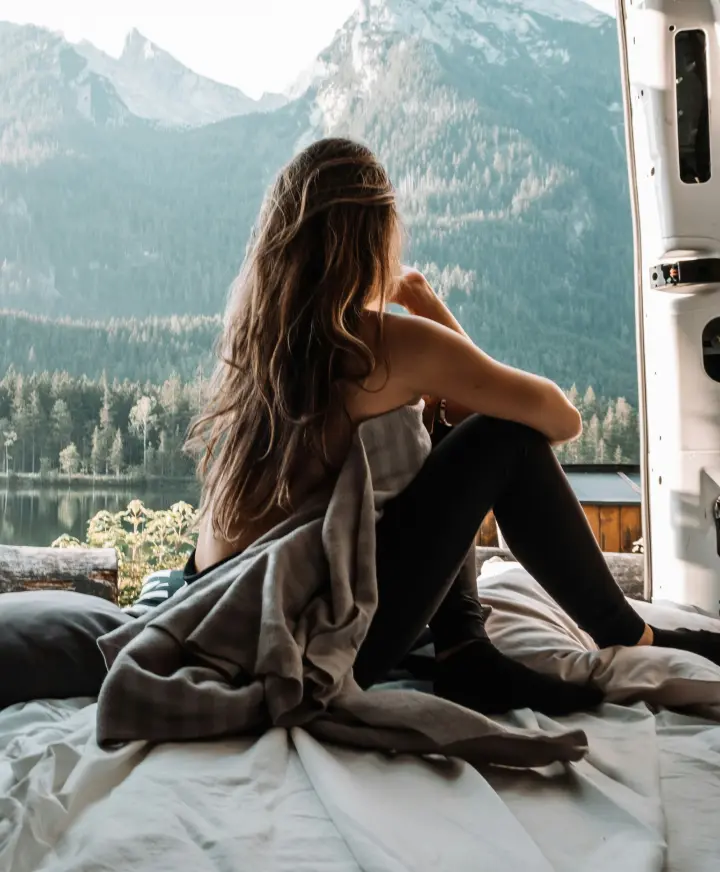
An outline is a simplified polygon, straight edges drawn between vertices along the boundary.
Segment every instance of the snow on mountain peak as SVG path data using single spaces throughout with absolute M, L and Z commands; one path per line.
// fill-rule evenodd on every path
M 122 54 L 120 60 L 133 63 L 158 61 L 165 57 L 166 62 L 178 63 L 174 59 L 141 33 L 135 27 L 127 33 Z
M 607 20 L 605 14 L 582 0 L 450 0 L 361 0 L 355 18 L 359 25 L 385 31 L 401 32 L 415 35 L 449 49 L 453 43 L 468 43 L 480 48 L 478 37 L 478 25 L 493 25 L 500 31 L 524 34 L 530 29 L 535 29 L 534 15 L 556 20 L 591 25 Z
M 571 62 L 572 44 L 555 30 L 562 22 L 595 28 L 611 20 L 599 7 L 611 0 L 438 0 L 359 0 L 356 10 L 337 33 L 332 43 L 296 81 L 288 95 L 293 99 L 313 90 L 313 109 L 311 123 L 313 132 L 331 130 L 346 113 L 352 99 L 371 91 L 374 84 L 382 78 L 389 42 L 404 48 L 416 40 L 436 45 L 449 54 L 469 49 L 484 57 L 486 63 L 503 66 L 524 55 L 542 67 L 563 66 Z
M 540 63 L 551 62 L 567 63 L 569 59 L 566 47 L 554 45 L 552 21 L 569 22 L 595 27 L 608 20 L 608 15 L 597 7 L 611 0 L 592 0 L 595 6 L 581 0 L 360 0 L 356 10 L 336 36 L 332 46 L 296 81 L 289 94 L 294 98 L 331 77 L 344 58 L 350 61 L 355 75 L 354 88 L 358 91 L 367 90 L 378 77 L 379 45 L 386 36 L 417 38 L 437 45 L 447 51 L 462 45 L 478 51 L 484 55 L 487 62 L 503 64 L 509 61 L 501 35 L 525 45 L 527 51 Z
M 94 71 L 111 82 L 132 114 L 168 125 L 197 126 L 252 112 L 272 111 L 288 102 L 283 95 L 267 94 L 259 101 L 254 101 L 237 88 L 211 80 L 191 70 L 134 28 L 127 34 L 121 56 L 117 58 L 108 55 L 86 42 L 77 46 L 78 51 L 86 58 Z

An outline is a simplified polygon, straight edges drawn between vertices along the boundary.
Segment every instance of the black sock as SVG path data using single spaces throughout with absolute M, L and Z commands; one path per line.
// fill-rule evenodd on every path
M 692 630 L 684 628 L 672 630 L 651 628 L 653 635 L 653 646 L 689 651 L 700 655 L 720 666 L 720 633 L 702 630 Z
M 437 663 L 434 687 L 437 695 L 484 714 L 500 714 L 514 709 L 527 708 L 550 715 L 561 715 L 597 707 L 605 697 L 601 690 L 592 684 L 579 685 L 536 672 L 507 657 L 492 645 L 489 639 L 478 639 Z

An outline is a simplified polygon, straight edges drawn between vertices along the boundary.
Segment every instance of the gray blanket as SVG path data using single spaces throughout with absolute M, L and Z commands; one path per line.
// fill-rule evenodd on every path
M 97 740 L 105 747 L 138 739 L 160 742 L 260 733 L 273 726 L 302 728 L 322 741 L 396 753 L 441 754 L 463 758 L 471 763 L 531 767 L 583 758 L 588 743 L 583 731 L 554 733 L 505 727 L 478 714 L 431 695 L 411 690 L 362 690 L 354 680 L 352 666 L 376 609 L 375 526 L 384 502 L 404 489 L 422 466 L 431 448 L 420 405 L 391 412 L 360 425 L 333 490 L 316 497 L 243 553 L 212 570 L 164 605 L 102 638 L 99 643 L 110 670 L 98 700 Z M 470 550 L 464 571 L 475 573 L 474 550 Z M 418 542 L 417 548 L 433 547 L 428 542 Z M 412 597 L 412 579 L 408 579 L 408 597 Z

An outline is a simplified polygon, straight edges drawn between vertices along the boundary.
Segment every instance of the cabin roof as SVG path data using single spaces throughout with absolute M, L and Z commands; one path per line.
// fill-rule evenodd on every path
M 587 505 L 641 505 L 641 484 L 639 468 L 634 466 L 576 466 L 566 465 L 564 468 L 571 486 L 580 502 Z

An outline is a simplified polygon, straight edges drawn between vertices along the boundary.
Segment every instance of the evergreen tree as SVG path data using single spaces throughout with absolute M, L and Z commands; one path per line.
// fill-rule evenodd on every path
M 596 414 L 593 414 L 583 435 L 583 461 L 587 463 L 596 463 L 599 454 L 600 432 L 599 420 Z
M 616 440 L 616 434 L 615 413 L 612 404 L 609 405 L 604 419 L 602 433 L 604 441 L 609 445 L 614 445 Z
M 596 405 L 597 399 L 593 389 L 590 385 L 587 389 L 582 401 L 582 408 L 589 417 L 596 413 Z
M 30 399 L 26 409 L 26 421 L 30 437 L 31 451 L 31 471 L 34 475 L 36 471 L 36 456 L 41 453 L 45 442 L 44 435 L 46 431 L 45 424 L 45 417 L 37 388 L 33 388 L 30 395 Z
M 25 385 L 24 378 L 20 375 L 16 378 L 14 394 L 12 404 L 12 416 L 11 423 L 20 447 L 20 465 L 16 472 L 24 471 L 25 467 L 26 446 L 29 435 L 29 411 L 27 402 L 25 396 Z
M 113 441 L 109 458 L 109 464 L 111 468 L 119 478 L 123 469 L 124 463 L 124 448 L 121 430 L 117 428 Z
M 110 404 L 111 404 L 111 396 L 106 375 L 103 371 L 102 381 L 103 393 L 103 403 L 100 413 L 100 424 L 93 436 L 93 450 L 100 457 L 102 457 L 102 468 L 97 470 L 106 474 L 109 472 L 110 462 L 110 457 L 114 436 Z
M 109 464 L 109 455 L 106 434 L 99 426 L 96 426 L 93 432 L 91 456 L 90 465 L 93 473 L 96 474 L 106 472 Z
M 157 455 L 157 450 L 153 444 L 148 444 L 144 460 L 144 472 L 147 474 L 156 474 L 159 461 Z
M 54 402 L 51 413 L 51 428 L 55 441 L 55 446 L 58 453 L 72 441 L 73 423 L 66 400 L 59 399 Z
M 173 433 L 180 425 L 180 420 L 181 408 L 183 397 L 183 386 L 179 377 L 175 373 L 173 376 L 165 381 L 160 389 L 159 402 L 164 411 L 164 426 L 167 432 Z
M 5 474 L 8 475 L 10 471 L 11 451 L 17 440 L 17 433 L 10 427 L 9 422 L 6 422 L 4 426 L 0 430 L 0 435 L 3 441 L 5 465 Z
M 130 412 L 129 423 L 131 432 L 141 435 L 143 442 L 143 467 L 147 472 L 148 450 L 148 438 L 157 421 L 157 417 L 154 413 L 156 402 L 154 398 L 143 394 Z
M 174 432 L 167 434 L 166 442 L 167 444 L 167 462 L 169 475 L 172 477 L 188 473 L 190 470 L 190 464 L 189 459 L 183 454 L 184 438 L 178 427 Z
M 565 454 L 563 462 L 570 464 L 576 464 L 580 462 L 580 456 L 581 440 L 576 440 L 565 445 Z
M 168 452 L 168 443 L 167 434 L 165 430 L 160 431 L 158 446 L 156 454 L 157 464 L 157 472 L 163 477 L 165 476 Z
M 621 397 L 615 402 L 615 417 L 621 427 L 627 427 L 630 422 L 632 410 L 629 404 L 625 399 Z

